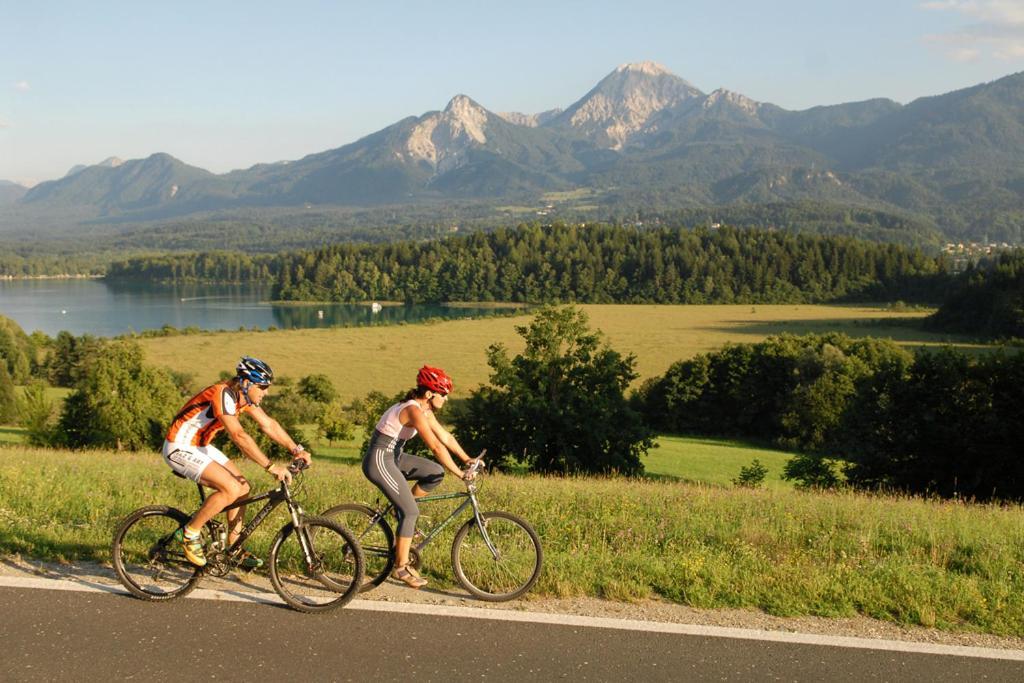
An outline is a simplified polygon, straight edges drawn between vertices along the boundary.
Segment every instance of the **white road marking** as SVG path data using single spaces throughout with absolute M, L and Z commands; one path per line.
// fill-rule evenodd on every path
M 1002 649 L 851 637 L 660 622 L 650 622 L 637 620 L 431 604 L 354 600 L 343 609 L 440 616 L 624 630 L 812 645 L 1015 661 L 1024 661 L 1024 650 Z M 72 579 L 55 579 L 0 576 L 0 587 L 128 594 L 122 587 L 84 578 Z M 195 599 L 280 604 L 280 598 L 274 593 L 197 589 L 187 596 Z

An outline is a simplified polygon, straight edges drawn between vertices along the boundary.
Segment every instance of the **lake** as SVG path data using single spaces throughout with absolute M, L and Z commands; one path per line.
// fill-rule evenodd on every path
M 195 327 L 207 330 L 236 330 L 240 328 L 303 328 L 413 323 L 436 317 L 455 318 L 484 316 L 507 310 L 501 307 L 430 304 L 403 306 L 384 306 L 376 312 L 366 304 L 273 304 L 268 302 L 271 286 L 249 285 L 156 285 L 76 279 L 72 280 L 0 280 L 0 314 L 14 320 L 27 332 L 39 330 L 52 337 L 62 330 L 78 335 L 112 336 L 169 326 L 178 328 Z

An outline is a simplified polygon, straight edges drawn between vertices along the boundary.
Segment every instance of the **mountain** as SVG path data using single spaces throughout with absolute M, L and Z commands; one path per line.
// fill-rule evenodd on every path
M 123 164 L 125 161 L 117 157 L 112 156 L 94 165 L 98 167 L 115 168 Z M 74 166 L 66 173 L 64 177 L 69 177 L 91 166 L 87 165 L 79 164 Z
M 0 180 L 0 206 L 15 203 L 28 192 L 28 188 L 14 182 L 5 180 Z
M 251 207 L 374 206 L 471 200 L 500 205 L 538 205 L 553 191 L 560 197 L 585 196 L 577 210 L 613 214 L 621 208 L 659 210 L 687 207 L 810 201 L 922 217 L 954 235 L 978 232 L 1024 238 L 1024 73 L 903 105 L 884 98 L 792 111 L 721 88 L 706 93 L 654 62 L 621 65 L 565 109 L 532 114 L 492 112 L 465 94 L 455 95 L 442 110 L 410 116 L 350 144 L 298 159 L 215 175 L 163 154 L 121 163 L 115 158 L 32 188 L 17 204 L 27 212 L 73 209 L 97 219 L 145 220 Z
M 598 146 L 618 150 L 639 134 L 652 132 L 652 118 L 666 111 L 675 110 L 703 97 L 703 93 L 683 79 L 672 74 L 662 66 L 652 62 L 622 65 L 599 82 L 591 91 L 560 114 L 549 119 L 545 126 L 569 128 L 594 141 Z
M 187 165 L 167 154 L 157 153 L 145 159 L 128 161 L 122 163 L 90 166 L 60 180 L 42 183 L 29 190 L 21 200 L 25 204 L 46 204 L 54 206 L 93 206 L 104 215 L 157 207 L 172 201 L 183 203 L 198 196 L 208 197 L 212 189 L 211 185 L 203 185 L 203 181 L 213 181 L 218 177 L 208 171 Z

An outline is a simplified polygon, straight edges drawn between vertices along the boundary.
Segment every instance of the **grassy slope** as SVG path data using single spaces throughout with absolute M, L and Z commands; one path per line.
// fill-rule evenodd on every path
M 792 484 L 781 479 L 783 467 L 793 454 L 781 451 L 761 448 L 740 442 L 696 437 L 664 436 L 657 438 L 657 448 L 651 450 L 643 460 L 646 474 L 657 478 L 732 487 L 732 482 L 739 474 L 742 467 L 749 466 L 755 458 L 768 469 L 763 485 L 770 490 L 792 489 Z
M 544 543 L 547 563 L 533 596 L 599 596 L 615 599 L 658 597 L 693 606 L 758 608 L 779 615 L 871 616 L 903 623 L 1022 636 L 1024 626 L 1024 509 L 856 494 L 820 494 L 781 490 L 754 491 L 663 481 L 493 476 L 485 480 L 482 495 L 485 507 L 516 512 L 534 523 Z M 191 509 L 195 494 L 188 484 L 171 476 L 156 454 L 121 454 L 99 451 L 74 453 L 9 446 L 0 448 L 0 553 L 21 553 L 39 558 L 108 561 L 111 531 L 121 517 L 140 505 L 163 502 Z M 313 512 L 344 499 L 372 502 L 377 496 L 357 467 L 322 458 L 311 472 L 301 500 Z M 423 556 L 427 573 L 441 586 L 452 581 L 448 555 L 451 530 Z M 253 550 L 265 554 L 274 531 L 287 520 L 278 512 L 253 540 Z M 268 477 L 246 463 L 242 466 L 259 488 L 269 485 Z M 436 521 L 445 514 L 435 508 L 424 511 Z M 445 489 L 454 490 L 459 484 L 446 480 Z
M 528 316 L 441 322 L 433 324 L 407 326 L 216 333 L 141 340 L 150 363 L 192 373 L 199 383 L 215 380 L 221 370 L 231 369 L 243 353 L 266 359 L 279 374 L 297 378 L 310 373 L 327 373 L 346 401 L 361 396 L 374 389 L 393 394 L 409 386 L 415 369 L 426 363 L 444 367 L 455 379 L 457 394 L 487 382 L 486 347 L 495 342 L 504 343 L 514 354 L 523 348 L 514 327 L 528 323 Z M 602 330 L 615 350 L 637 355 L 637 369 L 642 379 L 662 374 L 673 362 L 722 347 L 726 342 L 754 342 L 782 332 L 803 333 L 837 330 L 854 336 L 888 337 L 908 346 L 942 343 L 947 338 L 884 321 L 925 315 L 857 306 L 729 306 L 585 305 L 592 327 Z

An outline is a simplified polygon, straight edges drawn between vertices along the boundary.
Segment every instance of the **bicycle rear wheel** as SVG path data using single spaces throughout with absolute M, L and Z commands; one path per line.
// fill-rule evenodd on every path
M 358 593 L 364 577 L 364 559 L 358 543 L 347 529 L 332 520 L 321 517 L 306 518 L 303 527 L 297 528 L 290 523 L 281 529 L 270 550 L 270 577 L 275 590 L 290 607 L 303 612 L 322 612 L 346 605 Z
M 452 549 L 452 564 L 457 579 L 466 590 L 482 600 L 497 602 L 510 600 L 522 595 L 531 588 L 540 575 L 543 554 L 539 538 L 531 526 L 519 517 L 505 512 L 495 511 L 480 514 L 486 527 L 482 530 L 475 517 L 464 524 L 454 538 Z
M 134 596 L 148 601 L 165 601 L 184 596 L 193 590 L 202 575 L 202 569 L 191 564 L 172 538 L 175 531 L 189 520 L 189 516 L 177 509 L 165 506 L 149 506 L 134 511 L 119 525 L 114 535 L 112 549 L 112 559 L 117 576 L 124 587 Z
M 362 549 L 365 563 L 365 580 L 360 591 L 368 591 L 380 585 L 388 578 L 395 564 L 394 545 L 394 534 L 389 524 L 382 518 L 373 521 L 378 512 L 367 506 L 355 503 L 348 503 L 335 506 L 319 515 L 339 522 L 353 534 Z

